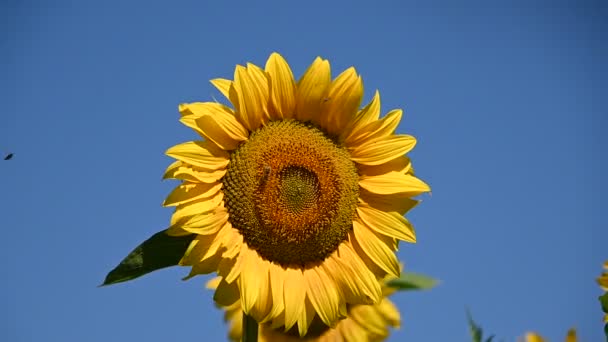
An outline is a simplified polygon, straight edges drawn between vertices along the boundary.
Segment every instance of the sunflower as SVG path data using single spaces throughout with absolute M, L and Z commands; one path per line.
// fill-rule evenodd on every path
M 542 337 L 536 333 L 532 332 L 531 332 L 526 333 L 526 334 L 523 342 L 545 342 L 546 340 Z M 565 342 L 577 342 L 577 337 L 575 329 L 569 329 L 567 333 L 565 340 Z
M 603 267 L 605 271 L 598 277 L 597 280 L 598 286 L 599 284 L 603 291 L 608 291 L 608 274 L 606 271 L 608 271 L 608 261 L 606 261 L 605 263 L 604 261 Z
M 608 261 L 607 261 L 603 263 L 604 272 L 596 279 L 598 284 L 604 292 L 608 291 L 608 271 Z M 608 323 L 608 314 L 604 314 L 604 323 Z
M 308 332 L 304 337 L 300 337 L 296 331 L 275 330 L 270 324 L 262 324 L 258 331 L 258 342 L 272 342 L 276 341 L 289 342 L 307 341 L 312 342 L 335 341 L 358 341 L 363 342 L 382 341 L 388 337 L 391 328 L 399 329 L 400 325 L 400 314 L 397 308 L 387 297 L 396 290 L 382 284 L 383 296 L 378 304 L 370 305 L 351 305 L 347 307 L 347 318 L 340 320 L 334 328 L 330 328 L 318 320 L 314 319 Z M 235 342 L 242 341 L 242 312 L 241 304 L 238 300 L 229 306 L 225 308 L 224 320 L 230 324 L 228 338 Z M 215 288 L 220 281 L 219 276 L 208 283 L 209 288 Z
M 175 236 L 196 235 L 179 264 L 192 267 L 189 276 L 214 272 L 222 277 L 213 298 L 221 305 L 229 304 L 240 298 L 243 311 L 262 323 L 270 322 L 288 331 L 297 324 L 299 335 L 305 335 L 315 316 L 332 328 L 347 314 L 347 305 L 379 303 L 383 297 L 379 280 L 387 275 L 398 276 L 400 271 L 395 252 L 399 241 L 415 242 L 414 227 L 402 216 L 419 202 L 411 197 L 430 191 L 428 185 L 414 176 L 409 158 L 404 155 L 416 145 L 414 136 L 393 134 L 402 116 L 402 110 L 393 110 L 380 119 L 380 98 L 377 92 L 369 104 L 359 110 L 363 94 L 362 79 L 351 66 L 332 81 L 329 61 L 317 57 L 297 83 L 287 62 L 278 53 L 272 53 L 263 69 L 252 64 L 236 67 L 233 80 L 215 79 L 210 82 L 233 104 L 234 109 L 217 102 L 180 104 L 181 122 L 201 135 L 205 139 L 180 144 L 168 149 L 167 154 L 177 160 L 168 167 L 164 177 L 183 181 L 168 196 L 163 205 L 176 207 L 167 234 Z

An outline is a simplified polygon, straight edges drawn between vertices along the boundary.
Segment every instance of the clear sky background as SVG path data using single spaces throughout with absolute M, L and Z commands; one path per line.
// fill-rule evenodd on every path
M 418 175 L 432 185 L 433 191 L 409 216 L 417 228 L 419 242 L 415 245 L 402 244 L 399 254 L 407 269 L 438 277 L 443 283 L 432 291 L 394 295 L 403 317 L 402 328 L 391 336 L 390 341 L 470 341 L 464 310 L 468 307 L 484 329 L 510 341 L 532 329 L 554 341 L 561 341 L 568 328 L 576 326 L 582 341 L 602 341 L 602 315 L 597 299 L 601 292 L 595 281 L 608 257 L 606 224 L 608 96 L 608 9 L 605 2 L 524 2 L 496 5 L 486 1 L 470 2 L 277 1 L 241 3 L 230 1 L 38 1 L 3 0 L 0 9 L 0 152 L 16 154 L 11 161 L 0 161 L 0 271 L 0 339 L 10 341 L 223 341 L 227 330 L 204 285 L 209 276 L 181 282 L 187 268 L 166 269 L 125 284 L 97 289 L 107 272 L 143 239 L 166 227 L 172 211 L 159 205 L 176 183 L 161 181 L 161 175 L 172 160 L 163 154 L 169 146 L 196 138 L 196 134 L 179 123 L 178 103 L 222 97 L 207 81 L 217 77 L 231 78 L 235 64 L 251 62 L 262 65 L 273 50 L 282 53 L 298 78 L 317 55 L 330 59 L 334 76 L 353 64 L 363 76 L 368 101 L 376 88 L 381 91 L 383 111 L 403 107 L 405 116 L 397 132 L 413 134 L 420 140 L 412 156 Z

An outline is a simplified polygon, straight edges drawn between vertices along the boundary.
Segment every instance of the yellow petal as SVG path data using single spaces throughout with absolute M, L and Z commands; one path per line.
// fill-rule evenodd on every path
M 543 342 L 546 340 L 543 338 L 539 335 L 535 333 L 527 333 L 525 336 L 525 342 Z
M 305 300 L 304 308 L 301 314 L 298 319 L 298 330 L 300 337 L 305 336 L 316 314 L 315 309 L 311 302 L 308 296 Z
M 164 175 L 163 174 L 163 179 L 171 178 L 175 178 L 170 176 L 173 174 L 172 173 L 176 170 L 181 166 L 182 166 L 182 162 L 178 160 L 175 161 L 167 167 L 167 168 Z
M 333 339 L 328 338 L 327 342 L 331 341 L 332 342 L 342 341 L 355 342 L 367 342 L 369 339 L 366 333 L 364 328 L 359 325 L 358 323 L 353 320 L 345 320 L 342 324 L 338 325 L 335 332 L 331 331 Z
M 388 336 L 388 330 L 385 322 L 380 315 L 376 314 L 374 306 L 356 306 L 350 313 L 349 317 L 361 325 L 370 335 L 375 336 L 379 339 L 382 340 Z
M 381 211 L 388 212 L 394 212 L 398 213 L 402 216 L 417 205 L 420 201 L 412 199 L 405 195 L 401 194 L 379 195 L 371 193 L 365 189 L 361 189 L 359 195 L 361 202 Z
M 191 167 L 187 165 L 182 165 L 182 166 L 173 171 L 172 178 L 180 179 L 185 181 L 207 183 L 214 183 L 220 180 L 225 175 L 227 171 L 226 169 L 214 170 L 210 170 L 199 168 Z M 166 173 L 164 176 L 166 178 L 171 175 Z
M 279 53 L 272 53 L 267 62 L 265 68 L 267 74 L 270 82 L 270 115 L 272 119 L 292 118 L 294 114 L 296 101 L 296 83 L 292 72 L 288 64 Z
M 269 285 L 268 262 L 260 258 L 255 250 L 250 250 L 243 261 L 243 267 L 239 281 L 239 285 L 242 298 L 241 302 L 245 312 L 251 315 L 256 321 L 260 321 L 267 316 L 270 311 L 272 303 L 271 296 L 269 296 Z
M 231 323 L 229 329 L 229 331 L 228 336 L 231 341 L 241 341 L 242 335 L 242 313 L 240 309 L 240 305 L 239 304 L 239 309 L 234 313 L 235 317 L 232 319 L 225 319 L 226 321 L 230 321 Z
M 375 139 L 387 138 L 394 133 L 402 117 L 402 110 L 393 110 L 381 119 L 367 124 L 356 134 L 350 136 L 349 139 L 344 140 L 344 144 L 348 147 L 355 147 L 360 144 L 368 142 Z
M 239 292 L 238 288 L 235 283 L 229 284 L 223 278 L 218 285 L 213 298 L 215 302 L 222 306 L 229 306 L 236 302 L 239 298 Z
M 183 204 L 177 206 L 171 218 L 171 225 L 175 225 L 178 221 L 183 219 L 187 217 L 205 213 L 216 209 L 220 204 L 223 199 L 223 192 L 220 191 L 208 198 L 201 199 Z
M 205 284 L 205 287 L 208 289 L 215 290 L 218 286 L 221 281 L 222 278 L 220 277 L 215 277 L 211 279 Z
M 180 265 L 195 265 L 210 258 L 219 257 L 223 257 L 219 251 L 222 242 L 217 238 L 221 235 L 223 235 L 221 229 L 218 234 L 202 235 L 197 235 L 191 246 L 196 242 L 197 243 L 192 250 L 189 249 L 184 255 L 180 261 Z M 230 223 L 226 223 L 225 226 Z M 210 271 L 214 271 L 215 269 Z
M 242 247 L 243 241 L 243 237 L 237 230 L 233 228 L 229 221 L 227 224 L 226 235 L 222 239 L 222 245 L 224 248 L 224 252 L 222 253 L 222 257 L 230 259 L 235 258 L 240 251 Z
M 390 276 L 381 268 L 376 265 L 371 259 L 363 250 L 356 239 L 350 240 L 352 247 L 353 251 L 357 254 L 367 269 L 369 269 L 376 277 L 378 279 L 390 278 Z M 383 295 L 385 290 L 382 290 Z
M 377 176 L 361 176 L 359 180 L 359 185 L 363 188 L 373 193 L 382 195 L 389 194 L 402 194 L 410 196 L 415 196 L 425 192 L 429 192 L 430 188 L 428 185 L 419 179 L 411 175 L 398 172 L 389 172 L 389 173 Z
M 288 331 L 297 321 L 304 307 L 304 302 L 306 295 L 302 271 L 299 269 L 287 268 L 285 273 L 284 288 L 283 292 L 284 296 L 285 314 L 285 331 Z
M 192 183 L 184 182 L 184 183 L 176 187 L 167 197 L 162 206 L 175 206 L 197 200 L 214 196 L 220 189 L 222 185 L 221 183 Z
M 200 262 L 193 264 L 190 272 L 188 276 L 185 277 L 181 280 L 187 280 L 197 275 L 208 274 L 216 271 L 221 260 L 222 260 L 220 255 L 214 255 L 209 258 L 200 261 Z
M 340 135 L 341 141 L 352 139 L 352 136 L 358 136 L 365 126 L 370 123 L 378 120 L 380 113 L 381 105 L 380 96 L 378 91 L 376 91 L 370 103 L 360 110 L 354 118 L 348 122 L 345 128 Z
M 248 132 L 237 120 L 229 108 L 219 103 L 205 102 L 207 103 L 196 103 L 180 105 L 180 111 L 184 116 L 179 120 L 186 125 L 194 129 L 200 134 L 224 150 L 231 150 L 235 149 L 239 142 L 246 140 L 248 137 Z
M 400 273 L 400 266 L 394 252 L 382 241 L 380 236 L 378 236 L 373 232 L 356 220 L 353 220 L 353 232 L 351 233 L 363 250 L 374 263 L 390 275 L 398 277 Z
M 264 123 L 270 118 L 268 111 L 268 104 L 270 100 L 270 89 L 269 84 L 270 82 L 267 75 L 265 71 L 258 66 L 251 63 L 247 63 L 247 71 L 257 87 L 262 107 L 258 109 Z
M 415 243 L 416 239 L 414 229 L 407 219 L 394 212 L 384 212 L 365 205 L 359 205 L 357 208 L 357 213 L 362 223 L 368 228 L 380 234 L 391 237 L 408 242 Z
M 230 267 L 223 267 L 219 270 L 218 275 L 223 276 L 227 283 L 232 283 L 240 277 L 245 258 L 249 252 L 249 248 L 246 243 L 243 243 L 234 263 L 230 264 L 229 262 Z M 224 268 L 230 270 L 226 273 L 224 272 Z M 230 260 L 229 258 L 224 260 Z
M 216 116 L 214 117 L 206 115 L 195 120 L 197 125 L 201 128 L 203 136 L 212 141 L 221 148 L 228 151 L 236 149 L 239 143 L 246 140 L 248 136 L 242 127 L 233 117 L 225 116 Z
M 331 81 L 330 65 L 328 61 L 317 57 L 305 72 L 297 84 L 296 101 L 296 118 L 300 121 L 305 121 L 312 120 L 318 123 L 321 102 L 326 94 Z
M 260 127 L 267 115 L 268 89 L 268 81 L 263 71 L 253 65 L 249 64 L 247 68 L 237 65 L 235 71 L 233 84 L 229 91 L 229 96 L 236 110 L 236 118 L 247 130 L 252 131 Z
M 346 302 L 351 303 L 360 302 L 361 298 L 365 298 L 366 296 L 362 290 L 360 284 L 358 284 L 356 279 L 350 274 L 352 270 L 345 261 L 339 259 L 336 252 L 329 257 L 325 259 L 321 266 L 323 267 L 327 274 L 333 277 L 336 283 L 340 286 Z
M 208 235 L 217 233 L 222 226 L 228 221 L 228 213 L 226 209 L 221 206 L 214 211 L 190 217 L 187 221 L 178 223 L 180 228 L 191 233 L 202 235 Z M 169 230 L 170 230 L 174 227 L 172 226 Z
M 321 115 L 320 119 L 322 127 L 325 127 L 330 134 L 339 134 L 345 127 L 347 123 L 351 121 L 360 106 L 363 94 L 363 84 L 360 76 L 358 76 L 355 69 L 352 67 L 346 70 L 337 77 L 331 84 L 329 88 L 328 93 L 321 103 Z
M 168 167 L 163 176 L 163 179 L 178 179 L 190 182 L 197 183 L 201 182 L 204 183 L 213 183 L 221 179 L 225 174 L 227 170 L 225 169 L 213 170 L 195 167 L 178 160 Z
M 226 230 L 230 227 L 230 223 L 226 222 L 220 229 L 216 234 L 204 235 L 197 235 L 197 237 L 209 236 L 213 238 L 212 242 L 208 243 L 208 247 L 206 252 L 202 255 L 200 260 L 205 260 L 216 255 L 221 257 L 223 259 L 225 258 L 224 254 L 221 249 L 223 246 L 221 239 L 227 235 Z
M 234 116 L 234 112 L 231 108 L 220 103 L 214 102 L 195 102 L 191 103 L 184 103 L 179 105 L 179 111 L 183 118 L 191 117 L 192 118 L 197 118 L 201 116 L 207 115 L 214 116 L 218 115 L 223 116 L 227 115 L 230 116 Z
M 358 164 L 357 167 L 360 175 L 365 176 L 376 176 L 386 174 L 390 172 L 408 173 L 411 168 L 411 163 L 410 159 L 406 156 L 401 156 L 382 164 L 378 165 L 368 165 Z
M 207 236 L 201 237 L 197 236 L 196 238 L 192 240 L 179 262 L 179 266 L 186 266 L 194 264 L 200 260 L 200 255 L 204 253 L 205 243 L 209 243 L 214 238 Z
M 201 183 L 199 182 L 207 183 L 211 183 L 217 181 L 218 179 L 209 182 L 205 182 L 199 179 L 194 171 L 186 164 L 178 160 L 170 165 L 166 170 L 163 175 L 163 179 L 177 179 L 193 183 Z
M 577 337 L 575 329 L 569 329 L 567 333 L 566 340 L 566 342 L 577 342 Z
M 225 98 L 229 99 L 229 90 L 232 85 L 233 82 L 230 80 L 219 78 L 210 81 L 222 94 Z
M 351 151 L 351 159 L 357 163 L 369 165 L 379 165 L 385 163 L 401 156 L 410 151 L 415 146 L 416 142 L 414 137 L 406 135 L 399 135 L 375 140 L 367 141 L 364 143 L 355 147 Z
M 349 242 L 341 243 L 338 249 L 339 254 L 338 265 L 345 271 L 343 272 L 346 287 L 343 288 L 347 299 L 350 295 L 349 303 L 356 304 L 373 304 L 378 303 L 382 295 L 382 291 L 380 285 L 375 276 L 366 266 L 353 249 Z
M 214 170 L 225 168 L 229 162 L 229 154 L 212 143 L 208 141 L 192 141 L 173 146 L 166 151 L 167 155 L 176 159 L 192 165 L 207 169 Z
M 285 311 L 283 311 L 279 316 L 274 318 L 270 323 L 270 325 L 271 329 L 276 330 L 283 329 L 285 325 Z
M 400 315 L 399 311 L 395 305 L 388 299 L 384 298 L 378 305 L 378 311 L 391 326 L 395 328 L 400 328 Z
M 307 295 L 320 318 L 327 326 L 333 327 L 338 319 L 339 315 L 338 309 L 339 299 L 339 294 L 336 290 L 336 286 L 330 280 L 326 273 L 320 267 L 312 267 L 304 271 L 304 278 L 306 282 L 307 290 Z
M 258 262 L 256 266 L 257 272 L 256 276 L 260 279 L 260 284 L 257 289 L 258 293 L 258 298 L 255 304 L 252 309 L 252 317 L 257 321 L 261 323 L 265 323 L 264 319 L 268 316 L 273 305 L 272 300 L 272 295 L 270 292 L 270 276 L 268 269 L 270 264 L 269 262 L 258 257 Z
M 266 320 L 271 319 L 279 315 L 284 309 L 283 291 L 285 271 L 281 266 L 271 263 L 269 269 L 270 282 L 272 293 L 272 301 L 273 303 L 271 311 L 266 319 Z

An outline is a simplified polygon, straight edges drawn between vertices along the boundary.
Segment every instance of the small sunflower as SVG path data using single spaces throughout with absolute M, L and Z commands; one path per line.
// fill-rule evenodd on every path
M 389 336 L 390 328 L 398 329 L 400 325 L 400 314 L 397 308 L 387 297 L 396 290 L 383 285 L 383 296 L 380 302 L 373 305 L 353 305 L 347 307 L 347 318 L 340 321 L 332 329 L 315 318 L 312 323 L 306 336 L 300 337 L 297 331 L 291 330 L 286 332 L 275 329 L 269 324 L 263 324 L 258 328 L 258 342 L 291 342 L 306 341 L 313 342 L 336 341 L 352 342 L 356 341 L 363 342 L 377 342 L 385 340 Z M 242 341 L 242 312 L 241 303 L 237 300 L 231 305 L 225 308 L 224 320 L 230 324 L 228 338 L 235 342 Z M 217 278 L 208 282 L 208 287 L 215 288 L 221 279 Z
M 414 176 L 409 158 L 405 156 L 416 145 L 415 137 L 394 133 L 402 115 L 402 110 L 393 110 L 380 119 L 380 98 L 377 92 L 369 104 L 359 110 L 363 94 L 362 79 L 351 66 L 332 81 L 329 61 L 317 57 L 297 83 L 287 62 L 277 53 L 272 53 L 263 69 L 252 64 L 236 67 L 233 80 L 215 79 L 210 82 L 233 104 L 234 109 L 216 102 L 180 104 L 181 122 L 201 135 L 204 140 L 187 142 L 170 148 L 166 154 L 178 160 L 168 167 L 164 177 L 178 179 L 183 182 L 167 196 L 164 206 L 176 206 L 167 234 L 175 236 L 197 234 L 179 264 L 193 267 L 188 277 L 215 272 L 221 276 L 214 298 L 221 305 L 240 299 L 243 310 L 259 322 L 269 322 L 288 331 L 297 324 L 299 334 L 304 336 L 316 315 L 326 325 L 332 327 L 347 314 L 347 305 L 379 303 L 383 297 L 379 280 L 387 275 L 398 276 L 400 271 L 395 252 L 399 241 L 415 242 L 414 228 L 402 215 L 419 203 L 411 197 L 430 191 L 428 185 Z
M 608 272 L 605 271 L 608 271 L 608 261 L 605 261 L 603 265 L 604 271 L 597 279 L 598 286 L 599 285 L 602 289 L 604 292 L 608 291 Z
M 546 340 L 542 337 L 536 333 L 532 332 L 528 332 L 527 334 L 526 332 L 525 338 L 523 342 L 545 342 Z M 565 340 L 565 342 L 578 342 L 577 337 L 575 329 L 569 329 L 567 333 Z
M 608 271 L 608 261 L 605 261 L 603 265 L 604 271 L 597 279 L 598 284 L 604 292 L 608 291 Z M 604 314 L 604 323 L 608 323 L 608 314 Z

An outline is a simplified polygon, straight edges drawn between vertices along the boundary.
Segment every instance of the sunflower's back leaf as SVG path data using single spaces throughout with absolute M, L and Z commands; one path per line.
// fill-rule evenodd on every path
M 604 330 L 606 338 L 606 341 L 608 342 L 608 322 L 606 325 L 605 323 Z
M 177 265 L 179 261 L 183 256 L 188 246 L 195 236 L 194 234 L 190 235 L 177 237 L 166 235 L 166 229 L 155 234 L 138 246 L 121 261 L 120 264 L 107 274 L 102 286 L 110 285 L 131 280 L 151 272 L 159 269 Z
M 387 285 L 396 289 L 400 291 L 407 290 L 423 290 L 432 288 L 438 284 L 438 280 L 425 275 L 413 273 L 403 272 L 399 278 L 388 281 Z

